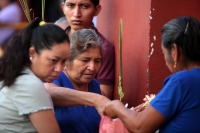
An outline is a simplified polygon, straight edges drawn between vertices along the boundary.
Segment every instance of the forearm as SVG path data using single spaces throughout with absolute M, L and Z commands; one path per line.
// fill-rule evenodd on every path
M 138 125 L 137 121 L 136 123 L 135 121 L 138 114 L 139 113 L 133 110 L 130 110 L 125 107 L 124 104 L 120 103 L 116 103 L 118 104 L 114 104 L 114 107 L 113 112 L 122 122 L 128 131 L 129 130 L 131 132 L 137 132 L 137 129 L 140 127 L 137 127 Z
M 120 118 L 127 130 L 128 130 L 132 133 L 132 132 L 135 133 L 139 132 L 140 133 L 152 132 L 152 133 L 156 131 L 162 124 L 164 124 L 167 119 L 161 114 L 154 109 L 154 108 L 150 106 L 151 107 L 147 107 L 144 111 L 140 112 L 132 111 L 125 108 L 120 107 L 122 108 L 116 110 L 116 107 L 114 113 Z M 117 107 L 119 106 L 114 106 Z
M 95 102 L 101 95 L 93 93 L 80 91 L 75 90 L 61 87 L 52 87 L 51 91 L 49 91 L 50 96 L 51 95 L 53 102 L 55 106 L 73 106 L 80 105 L 95 106 Z

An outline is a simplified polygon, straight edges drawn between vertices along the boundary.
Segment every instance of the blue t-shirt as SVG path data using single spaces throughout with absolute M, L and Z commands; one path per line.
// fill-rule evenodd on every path
M 98 133 L 101 116 L 100 116 L 95 108 L 96 107 L 87 106 L 83 106 L 65 107 L 60 107 L 56 106 L 54 109 L 55 111 L 55 115 L 62 133 Z M 57 80 L 56 80 L 53 82 L 59 86 L 64 87 L 75 89 L 74 87 L 67 76 L 66 76 L 64 72 L 62 72 L 59 76 Z M 89 83 L 88 90 L 90 92 L 101 94 L 100 87 L 98 81 L 95 79 L 94 79 Z
M 181 71 L 174 74 L 165 79 L 163 88 L 150 103 L 155 109 L 168 119 L 168 121 L 159 129 L 159 133 L 199 133 L 200 131 L 200 69 L 198 68 L 193 68 L 195 69 Z

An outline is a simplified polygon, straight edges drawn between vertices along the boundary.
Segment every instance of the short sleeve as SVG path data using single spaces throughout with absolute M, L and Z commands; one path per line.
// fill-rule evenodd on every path
M 103 53 L 103 59 L 102 64 L 96 77 L 96 78 L 100 84 L 103 84 L 110 85 L 114 84 L 115 74 L 115 59 L 114 46 L 108 42 L 99 32 L 99 35 L 103 44 L 104 48 Z
M 53 107 L 50 96 L 45 89 L 43 84 L 40 80 L 36 78 L 31 78 L 33 79 L 28 79 L 17 81 L 15 85 L 15 91 L 13 95 L 13 100 L 14 104 L 18 110 L 19 111 L 19 115 L 23 115 L 32 113 L 37 112 L 41 110 L 53 109 Z
M 181 105 L 182 92 L 181 91 L 181 83 L 175 78 L 171 77 L 170 79 L 167 79 L 167 82 L 162 89 L 150 103 L 151 106 L 153 107 L 164 116 L 169 119 L 173 117 L 173 115 L 177 113 Z

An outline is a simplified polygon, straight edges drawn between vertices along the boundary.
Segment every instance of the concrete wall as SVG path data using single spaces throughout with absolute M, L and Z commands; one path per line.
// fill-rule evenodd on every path
M 131 106 L 135 106 L 141 103 L 143 98 L 145 94 L 150 93 L 157 93 L 162 87 L 163 81 L 170 73 L 168 69 L 165 64 L 164 58 L 160 47 L 161 45 L 161 29 L 163 25 L 168 21 L 176 17 L 184 15 L 188 15 L 193 16 L 200 20 L 200 7 L 199 9 L 200 1 L 198 0 L 192 0 L 188 1 L 184 0 L 101 0 L 102 9 L 101 13 L 97 16 L 97 26 L 99 31 L 115 46 L 116 62 L 116 69 L 114 99 L 120 99 L 117 93 L 119 70 L 119 21 L 121 17 L 123 24 L 123 88 L 125 95 L 123 102 L 125 103 L 129 103 L 129 107 Z

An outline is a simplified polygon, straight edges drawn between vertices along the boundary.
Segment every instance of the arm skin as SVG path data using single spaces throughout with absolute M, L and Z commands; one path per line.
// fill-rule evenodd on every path
M 147 106 L 148 106 L 150 101 L 155 97 L 155 94 L 151 94 L 149 95 L 145 95 L 145 99 L 144 97 L 143 101 L 146 102 L 139 105 L 134 108 L 135 111 L 139 112 L 143 111 L 146 107 Z M 145 103 L 148 102 L 148 105 Z M 146 105 L 146 106 L 145 107 L 145 105 Z
M 103 95 L 112 100 L 113 98 L 113 85 L 110 85 L 100 84 L 100 87 L 102 95 Z
M 150 105 L 146 107 L 143 111 L 139 113 L 135 111 L 132 111 L 124 107 L 124 104 L 122 103 L 118 100 L 115 100 L 108 103 L 107 104 L 104 111 L 104 115 L 106 115 L 112 118 L 116 118 L 117 117 L 121 119 L 123 123 L 127 130 L 131 131 L 129 132 L 140 133 L 149 133 L 154 132 L 162 125 L 168 120 Z
M 39 133 L 61 133 L 60 129 L 56 120 L 55 116 L 53 112 L 53 110 L 49 109 L 50 110 L 45 110 L 30 114 L 29 117 L 32 123 L 38 132 Z
M 146 107 L 142 105 L 145 103 L 143 103 L 139 105 L 134 108 L 135 111 L 139 112 L 143 111 Z
M 54 105 L 59 106 L 71 106 L 82 105 L 93 106 L 96 108 L 100 115 L 102 115 L 104 108 L 106 103 L 110 101 L 109 99 L 104 96 L 95 93 L 87 92 L 86 92 L 75 90 L 62 87 L 59 87 L 52 83 L 46 83 L 44 84 L 46 89 L 51 96 L 53 101 Z

